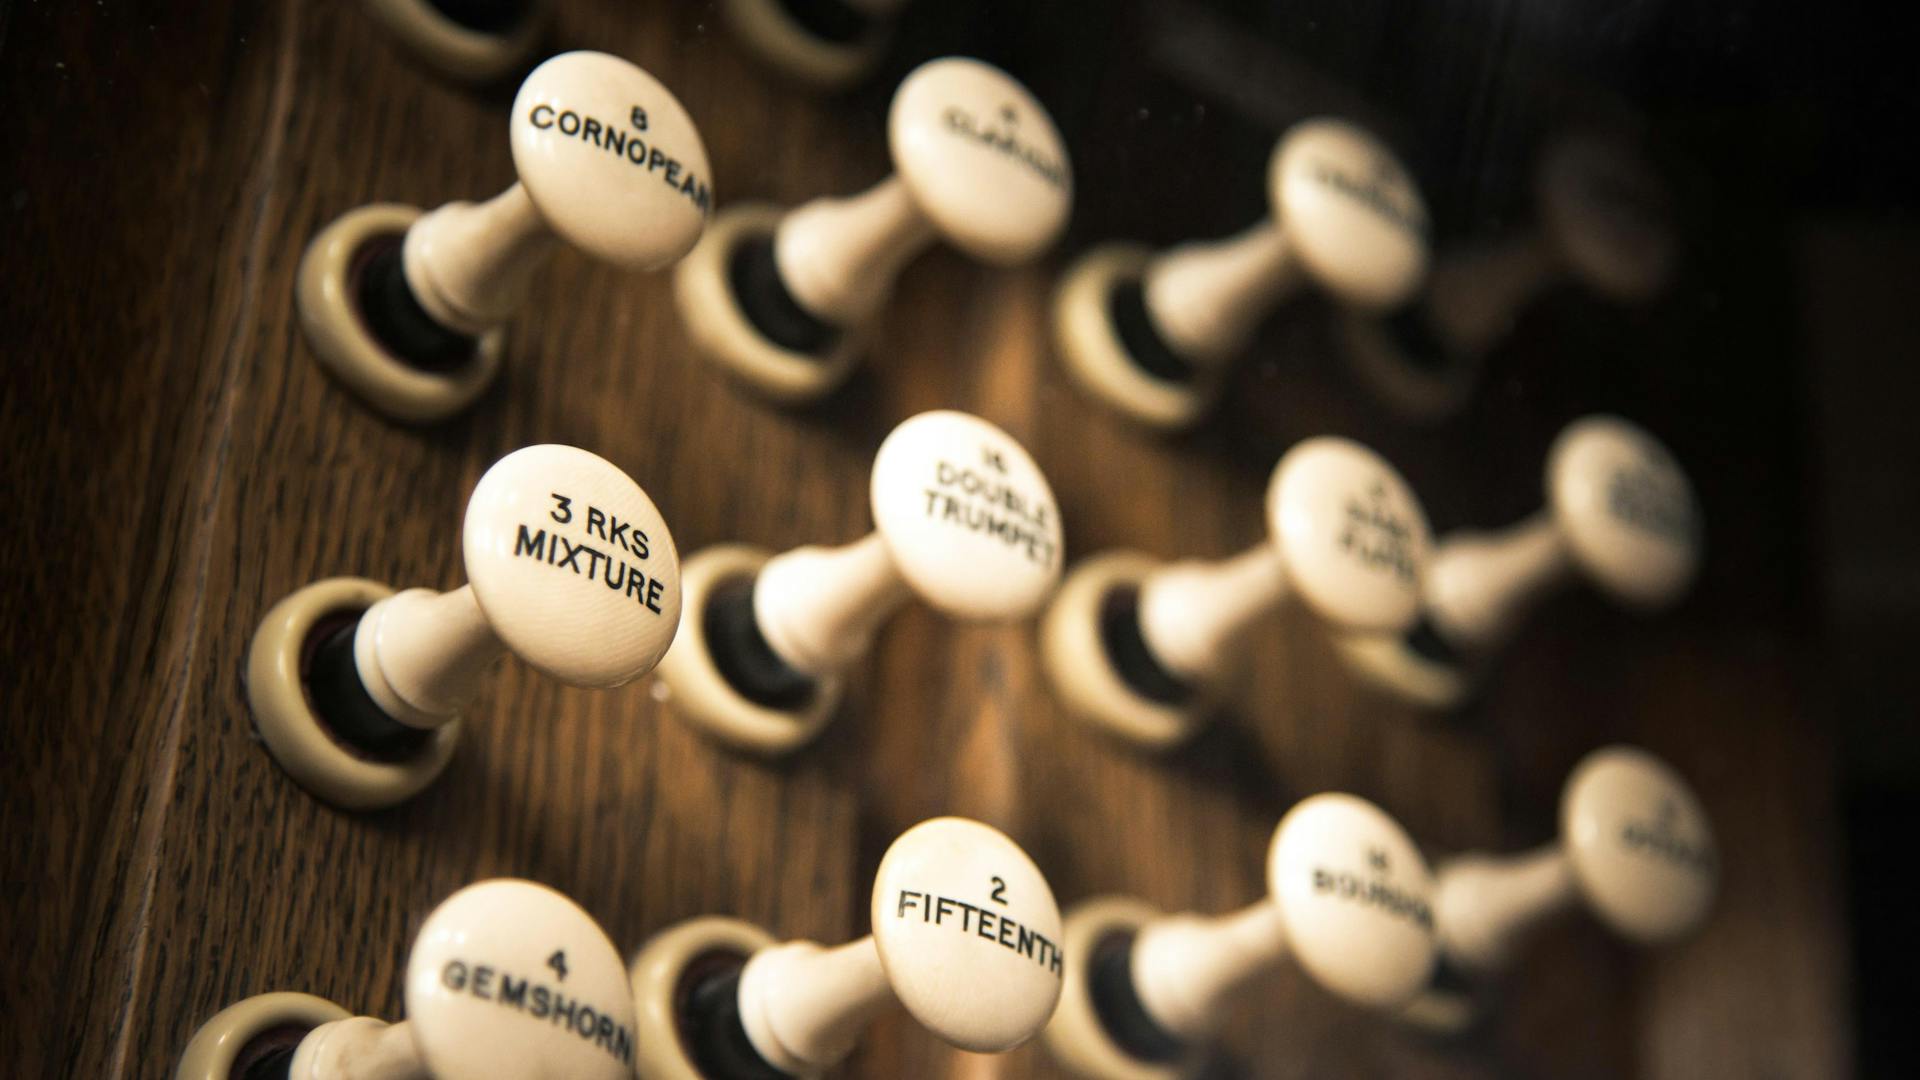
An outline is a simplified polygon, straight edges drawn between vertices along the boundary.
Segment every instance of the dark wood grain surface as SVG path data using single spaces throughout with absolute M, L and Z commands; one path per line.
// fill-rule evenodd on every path
M 764 765 L 716 751 L 641 684 L 604 694 L 566 690 L 509 661 L 493 677 L 449 772 L 420 799 L 379 815 L 338 814 L 294 787 L 255 742 L 239 685 L 252 626 L 273 601 L 314 578 L 344 573 L 446 589 L 462 581 L 456 535 L 467 492 L 491 460 L 528 442 L 575 442 L 622 464 L 656 497 L 684 553 L 727 539 L 777 546 L 853 539 L 867 529 L 866 465 L 888 427 L 926 407 L 977 410 L 1029 444 L 1057 489 L 1074 557 L 1120 545 L 1168 555 L 1226 555 L 1256 538 L 1264 474 L 1288 442 L 1328 430 L 1368 439 L 1402 463 L 1443 525 L 1497 521 L 1529 509 L 1550 431 L 1594 398 L 1674 417 L 1673 379 L 1590 381 L 1548 367 L 1558 339 L 1503 361 L 1486 403 L 1444 432 L 1403 432 L 1336 373 L 1306 315 L 1280 320 L 1244 374 L 1218 426 L 1189 440 L 1146 439 L 1090 407 L 1067 385 L 1044 345 L 1047 296 L 1060 261 L 1000 274 L 937 251 L 905 274 L 870 367 L 823 407 L 783 414 L 741 396 L 692 353 L 659 276 L 623 276 L 562 251 L 509 334 L 506 375 L 469 416 L 427 431 L 392 427 L 361 407 L 317 368 L 292 317 L 292 276 L 306 240 L 338 213 L 371 200 L 436 204 L 491 194 L 511 181 L 503 95 L 443 83 L 391 46 L 357 4 L 0 5 L 0 307 L 0 473 L 17 515 L 0 540 L 0 644 L 7 661 L 4 819 L 6 1076 L 163 1077 L 199 1022 L 227 1003 L 269 989 L 305 989 L 367 1014 L 395 1018 L 410 935 L 438 899 L 479 876 L 530 876 L 573 894 L 628 949 L 674 920 L 711 911 L 756 919 L 780 935 L 839 940 L 860 932 L 878 853 L 903 828 L 934 813 L 965 813 L 1004 827 L 1037 858 L 1063 901 L 1120 890 L 1168 907 L 1224 911 L 1257 897 L 1266 838 L 1292 800 L 1331 788 L 1375 798 L 1437 852 L 1546 840 L 1561 778 L 1587 748 L 1629 738 L 1669 757 L 1698 784 L 1726 848 L 1726 891 L 1706 932 L 1683 948 L 1639 956 L 1574 918 L 1545 933 L 1512 979 L 1492 1030 L 1463 1045 L 1437 1045 L 1335 1003 L 1290 970 L 1249 992 L 1225 1038 L 1229 1071 L 1249 1075 L 1834 1076 L 1847 1068 L 1846 992 L 1829 739 L 1809 721 L 1797 637 L 1720 573 L 1672 620 L 1634 624 L 1586 596 L 1557 600 L 1505 660 L 1488 697 L 1461 719 L 1422 717 L 1352 683 L 1310 619 L 1292 613 L 1264 625 L 1235 707 L 1191 748 L 1159 761 L 1111 745 L 1060 712 L 1041 684 L 1031 626 L 959 627 L 916 607 L 894 619 L 827 737 L 787 763 Z M 703 128 L 721 201 L 852 190 L 884 174 L 883 87 L 828 101 L 796 92 L 748 62 L 705 4 L 561 3 L 553 42 L 628 55 L 676 90 Z M 1701 471 L 1715 559 L 1779 520 L 1726 425 L 1689 423 L 1677 440 Z M 878 1024 L 847 1070 L 868 1077 L 1056 1075 L 1038 1046 L 993 1060 L 952 1053 L 896 1014 Z M 1124 129 L 1117 58 L 1063 110 L 1075 138 Z M 1252 216 L 1239 184 L 1133 232 L 1163 238 Z M 1079 245 L 1125 226 L 1084 169 Z M 1162 141 L 1204 153 L 1208 139 L 1176 130 Z

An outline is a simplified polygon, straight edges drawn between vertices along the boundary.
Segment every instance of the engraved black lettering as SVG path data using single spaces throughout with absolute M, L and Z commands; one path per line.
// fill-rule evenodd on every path
M 444 967 L 442 973 L 442 982 L 447 988 L 456 992 L 461 991 L 466 984 L 467 972 L 466 966 L 458 960 L 452 960 Z
M 589 117 L 584 120 L 582 136 L 583 141 L 599 143 L 602 126 L 597 119 Z
M 597 535 L 603 539 L 608 539 L 606 526 L 607 520 L 606 514 L 596 507 L 591 505 L 587 508 L 586 531 L 592 535 Z
M 544 529 L 530 534 L 526 525 L 519 525 L 513 556 L 529 555 L 534 558 L 544 560 L 547 535 Z
M 570 136 L 578 135 L 582 126 L 582 119 L 577 113 L 568 110 L 561 113 L 558 119 L 558 127 L 562 134 Z
M 518 979 L 509 974 L 502 973 L 500 991 L 497 999 L 500 1003 L 524 1010 L 528 983 L 526 979 Z
M 554 111 L 551 106 L 543 103 L 535 106 L 531 111 L 529 117 L 530 122 L 535 128 L 544 130 L 552 127 L 554 123 Z
M 551 518 L 558 523 L 564 524 L 572 521 L 572 515 L 570 507 L 571 498 L 556 493 L 550 493 L 550 497 L 555 500 L 556 505 L 550 512 Z

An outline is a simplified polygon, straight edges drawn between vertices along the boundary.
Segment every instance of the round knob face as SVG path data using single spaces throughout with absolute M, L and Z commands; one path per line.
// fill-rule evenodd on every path
M 1379 455 L 1352 440 L 1318 436 L 1298 444 L 1281 458 L 1267 490 L 1269 529 L 1292 585 L 1320 616 L 1348 630 L 1399 631 L 1411 625 L 1419 612 L 1421 583 L 1432 540 L 1422 507 L 1401 475 Z
M 656 268 L 674 262 L 690 250 L 702 232 L 712 199 L 708 158 L 695 124 L 677 99 L 651 75 L 623 59 L 601 53 L 578 51 L 553 56 L 534 70 L 518 90 L 511 119 L 511 146 L 520 181 L 550 227 L 566 242 L 602 260 L 630 268 Z
M 1589 754 L 1570 777 L 1561 802 L 1562 841 L 1578 883 L 1597 915 L 1623 936 L 1642 943 L 1657 944 L 1686 934 L 1701 923 L 1715 894 L 1719 861 L 1711 827 L 1699 802 L 1687 784 L 1668 765 L 1634 747 L 1611 747 Z
M 450 897 L 429 916 L 411 951 L 406 974 L 405 1009 L 429 1072 L 441 1080 L 557 1080 L 576 1077 L 621 1080 L 633 1074 L 637 1015 L 620 952 L 594 920 L 565 895 L 533 882 L 502 879 L 473 884 Z
M 1352 124 L 1334 120 L 1314 120 L 1295 125 L 1278 145 L 1269 166 L 1270 198 L 1278 223 L 1312 274 L 1329 290 L 1348 303 L 1367 308 L 1391 308 L 1409 298 L 1425 276 L 1428 258 L 1428 215 L 1422 196 L 1409 173 L 1386 145 Z
M 1693 579 L 1699 560 L 1701 526 L 1691 485 L 1665 446 L 1644 430 L 1617 417 L 1599 416 L 1578 420 L 1560 434 L 1548 456 L 1546 482 L 1554 516 L 1574 557 L 1599 584 L 1622 601 L 1642 607 L 1659 607 L 1675 600 Z
M 1621 147 L 1596 137 L 1570 137 L 1561 141 L 1543 158 L 1537 182 L 1542 228 L 1577 276 L 1598 291 L 1628 301 L 1647 299 L 1660 290 L 1671 275 L 1676 258 L 1670 194 L 1648 164 Z
M 1049 484 L 1027 451 L 1005 431 L 977 417 L 953 411 L 934 411 L 910 418 L 893 430 L 878 451 L 872 472 L 870 493 L 873 517 L 902 575 L 922 598 L 950 614 L 970 619 L 1001 619 L 1029 615 L 1048 597 L 1061 572 L 1061 523 Z
M 1406 831 L 1376 806 L 1352 795 L 1332 793 L 1308 797 L 1288 812 L 1276 832 L 1269 854 L 1269 887 L 1280 910 L 1290 946 L 1304 968 L 1323 986 L 1364 1006 L 1387 1008 L 1406 1001 L 1427 984 L 1437 956 L 1431 901 L 1434 880 L 1423 858 Z
M 619 468 L 584 449 L 552 444 L 527 447 L 501 458 L 481 479 L 469 501 L 463 532 L 464 559 L 472 589 L 494 632 L 522 659 L 560 681 L 581 687 L 618 686 L 650 671 L 664 653 L 677 630 L 680 602 L 679 563 L 674 541 L 651 498 Z
M 904 79 L 892 102 L 889 119 L 890 147 L 897 171 L 925 215 L 956 246 L 983 261 L 1007 266 L 1028 260 L 1052 244 L 1064 227 L 1072 203 L 1072 176 L 1064 144 L 1048 113 L 1019 82 L 995 67 L 976 60 L 955 57 L 929 61 Z
M 921 822 L 894 841 L 881 862 L 873 891 L 871 919 L 878 952 L 896 993 L 917 1021 L 950 1043 L 973 1052 L 1002 1052 L 1025 1042 L 1043 1026 L 1052 1013 L 1062 987 L 1061 917 L 1048 883 L 1026 853 L 999 830 L 972 820 L 948 817 Z

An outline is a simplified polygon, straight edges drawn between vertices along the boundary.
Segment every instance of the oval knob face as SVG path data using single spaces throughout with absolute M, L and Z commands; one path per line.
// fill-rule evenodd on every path
M 1623 147 L 1594 136 L 1576 136 L 1560 140 L 1543 158 L 1536 184 L 1543 230 L 1580 278 L 1600 292 L 1628 301 L 1647 299 L 1660 290 L 1672 274 L 1677 257 L 1670 194 L 1650 165 Z
M 1353 125 L 1337 120 L 1312 120 L 1294 126 L 1279 143 L 1269 165 L 1270 197 L 1278 223 L 1312 273 L 1331 292 L 1352 305 L 1380 309 L 1394 307 L 1408 299 L 1423 280 L 1428 262 L 1428 211 L 1410 174 L 1385 144 Z
M 1287 569 L 1289 581 L 1320 616 L 1346 629 L 1385 632 L 1410 627 L 1419 612 L 1421 582 L 1431 545 L 1430 529 L 1421 505 L 1399 473 L 1379 455 L 1354 441 L 1336 437 L 1317 437 L 1298 444 L 1282 457 L 1269 485 L 1267 503 L 1270 532 Z
M 1064 227 L 1072 202 L 1072 176 L 1064 145 L 1051 117 L 1023 85 L 995 67 L 976 60 L 954 57 L 924 63 L 903 81 L 892 102 L 889 119 L 890 145 L 896 169 L 925 215 L 956 246 L 982 260 L 1004 266 L 1026 261 L 1051 245 Z
M 1548 458 L 1546 481 L 1555 516 L 1575 559 L 1606 589 L 1625 602 L 1644 607 L 1661 606 L 1676 600 L 1693 578 L 1699 559 L 1701 530 L 1694 496 L 1688 479 L 1663 444 L 1641 428 L 1617 417 L 1601 416 L 1578 420 L 1559 435 Z
M 632 1075 L 635 1059 L 636 1012 L 620 953 L 595 921 L 566 896 L 534 882 L 503 879 L 474 884 L 453 895 L 430 914 L 411 951 L 404 990 L 406 1013 L 430 1073 L 440 1080 L 537 1080 L 622 1080 Z
M 1062 987 L 1061 917 L 1049 885 L 1027 854 L 999 830 L 972 820 L 949 817 L 922 822 L 895 839 L 879 866 L 872 899 L 872 926 L 880 957 L 895 991 L 916 1020 L 948 1042 L 973 1052 L 1001 1052 L 1019 1045 L 1038 1032 L 1051 1015 Z
M 522 84 L 512 107 L 511 146 L 520 181 L 550 227 L 566 242 L 600 259 L 629 268 L 656 268 L 674 262 L 690 250 L 701 234 L 713 199 L 706 151 L 694 122 L 674 95 L 648 73 L 620 58 L 597 52 L 575 51 L 554 56 L 537 67 Z
M 1577 881 L 1597 915 L 1624 936 L 1649 945 L 1671 940 L 1697 928 L 1710 906 L 1718 881 L 1718 856 L 1710 823 L 1690 787 L 1666 763 L 1634 747 L 1610 747 L 1587 755 L 1569 779 L 1561 805 L 1562 838 Z
M 680 603 L 679 562 L 673 539 L 651 498 L 621 470 L 591 452 L 568 446 L 548 444 L 524 448 L 502 458 L 482 478 L 469 501 L 463 533 L 464 559 L 472 589 L 496 634 L 522 659 L 562 682 L 587 687 L 615 687 L 650 671 L 667 649 L 677 629 Z
M 1352 795 L 1332 793 L 1308 797 L 1288 812 L 1276 832 L 1269 854 L 1269 887 L 1280 909 L 1290 946 L 1304 968 L 1323 986 L 1362 1005 L 1385 1008 L 1405 1002 L 1427 984 L 1437 956 L 1432 909 L 1433 878 L 1423 858 L 1407 833 L 1377 806 Z
M 935 411 L 914 416 L 894 429 L 879 449 L 872 472 L 870 493 L 873 517 L 903 577 L 926 601 L 955 616 L 977 619 L 1013 618 L 1033 612 L 1051 592 L 1062 570 L 1062 529 L 1051 489 L 1036 463 L 1018 442 L 996 426 L 963 412 Z

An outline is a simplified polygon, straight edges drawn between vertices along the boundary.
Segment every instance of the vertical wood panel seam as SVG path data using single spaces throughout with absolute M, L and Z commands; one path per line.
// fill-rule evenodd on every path
M 214 544 L 213 529 L 197 529 L 187 566 L 192 593 L 186 614 L 177 690 L 168 709 L 148 804 L 143 812 L 133 859 L 141 867 L 132 941 L 127 952 L 127 992 L 119 997 L 120 1011 L 109 1028 L 115 1032 L 107 1075 L 124 1078 L 134 1026 L 127 1014 L 143 999 L 139 989 L 146 970 L 146 955 L 165 824 L 171 806 L 183 727 L 195 683 L 191 676 L 200 655 L 200 636 L 207 599 L 206 585 Z M 268 207 L 285 147 L 285 129 L 292 110 L 297 37 L 295 11 L 283 10 L 275 65 L 276 77 L 259 164 L 246 184 L 251 197 L 237 201 L 250 212 L 239 270 L 238 306 L 220 357 L 222 375 L 218 418 L 213 428 L 212 448 L 198 486 L 202 521 L 213 520 L 226 476 L 242 373 L 238 355 L 253 325 L 260 286 L 260 268 L 266 256 Z

